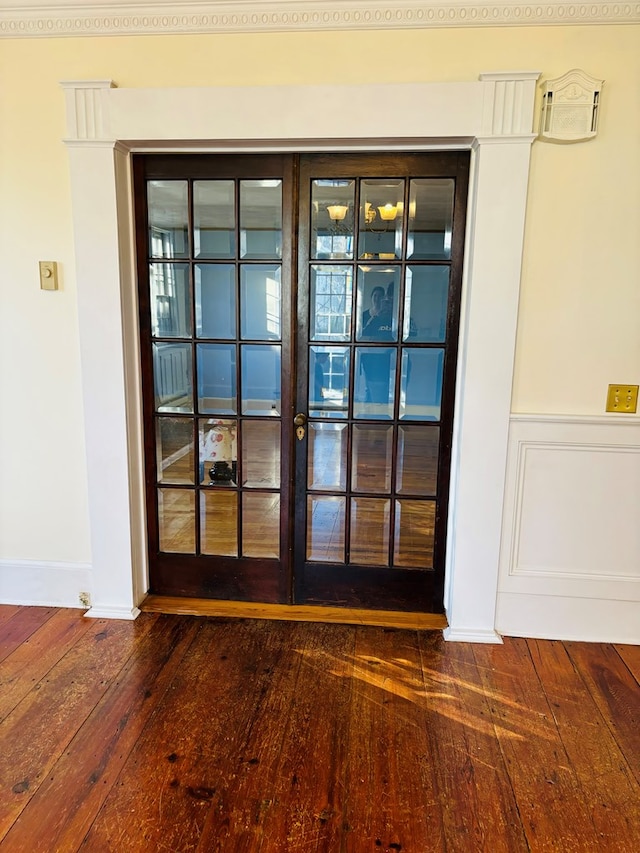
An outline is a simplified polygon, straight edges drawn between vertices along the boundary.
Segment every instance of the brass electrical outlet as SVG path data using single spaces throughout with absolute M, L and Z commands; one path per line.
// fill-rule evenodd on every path
M 58 290 L 58 277 L 57 262 L 53 261 L 39 261 L 40 279 L 40 287 L 44 290 Z
M 637 412 L 638 395 L 639 385 L 629 385 L 617 384 L 615 385 L 609 385 L 606 408 L 607 412 L 629 413 L 632 414 Z

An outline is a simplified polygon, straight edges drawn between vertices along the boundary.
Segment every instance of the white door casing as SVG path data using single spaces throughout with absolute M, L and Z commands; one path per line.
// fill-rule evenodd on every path
M 141 89 L 118 89 L 109 81 L 64 81 L 74 227 L 92 553 L 92 607 L 88 615 L 95 617 L 134 618 L 147 586 L 142 434 L 130 156 L 135 151 L 363 151 L 468 149 L 472 150 L 454 428 L 445 595 L 449 640 L 500 642 L 494 627 L 521 263 L 537 72 L 482 73 L 478 82 L 443 83 Z M 384 120 L 380 120 L 379 105 L 384 103 Z M 329 116 L 333 132 L 326 136 Z

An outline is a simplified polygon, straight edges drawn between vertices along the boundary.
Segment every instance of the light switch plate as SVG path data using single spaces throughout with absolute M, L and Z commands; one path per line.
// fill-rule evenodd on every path
M 612 384 L 614 385 L 609 385 L 607 398 L 606 411 L 612 412 L 635 414 L 637 410 L 638 396 L 639 385 Z
M 40 289 L 53 291 L 58 289 L 58 277 L 57 262 L 53 261 L 39 261 L 40 279 Z

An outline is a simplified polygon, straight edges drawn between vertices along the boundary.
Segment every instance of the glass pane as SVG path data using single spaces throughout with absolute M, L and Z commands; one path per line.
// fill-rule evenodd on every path
M 222 259 L 235 257 L 235 197 L 233 180 L 221 180 L 217 181 L 194 181 L 193 190 L 194 220 L 194 256 L 201 258 Z
M 282 258 L 282 180 L 242 180 L 240 184 L 240 256 L 247 259 Z
M 352 455 L 352 487 L 354 491 L 359 492 L 389 493 L 391 486 L 391 473 L 393 430 L 391 426 L 367 424 L 368 425 L 354 425 Z
M 350 352 L 347 347 L 320 347 L 312 346 L 309 351 L 309 415 L 313 417 L 347 417 L 348 413 L 349 375 L 349 364 Z
M 236 394 L 236 348 L 234 344 L 198 344 L 196 348 L 198 383 L 198 409 L 202 413 L 235 414 L 237 405 Z
M 404 202 L 404 180 L 387 179 L 361 180 L 361 190 L 359 224 L 359 258 L 393 259 L 402 257 L 402 237 Z
M 454 193 L 454 179 L 415 179 L 410 181 L 408 238 L 407 245 L 407 257 L 415 259 L 449 259 L 451 255 L 451 241 Z
M 412 266 L 407 269 L 404 312 L 403 340 L 415 342 L 444 342 L 446 331 L 449 279 L 449 266 Z
M 212 490 L 200 491 L 200 524 L 201 550 L 202 554 L 238 557 L 238 496 L 236 492 L 229 492 Z
M 199 483 L 204 484 L 209 484 L 213 486 L 237 486 L 237 421 L 221 419 L 199 419 Z
M 242 485 L 251 488 L 280 488 L 280 423 L 276 421 L 252 421 L 244 420 L 242 424 Z
M 348 448 L 346 424 L 326 423 L 308 423 L 308 464 L 307 480 L 309 489 L 336 491 L 344 491 L 346 487 L 347 455 Z
M 191 345 L 184 343 L 153 343 L 153 361 L 155 400 L 155 407 L 158 412 L 182 412 L 189 413 L 193 412 L 193 393 L 191 351 Z
M 350 563 L 389 566 L 389 543 L 390 499 L 364 498 L 351 498 L 351 526 L 350 549 Z
M 147 186 L 148 220 L 149 234 L 149 256 L 155 258 L 181 258 L 188 257 L 188 190 L 186 181 L 148 181 Z
M 241 335 L 242 339 L 267 340 L 279 340 L 281 336 L 281 269 L 279 265 L 242 265 L 241 270 Z
M 228 339 L 236 337 L 236 302 L 235 269 L 233 265 L 221 264 L 196 264 L 195 269 L 195 295 L 196 333 L 198 337 L 207 338 Z
M 156 419 L 156 451 L 157 479 L 159 483 L 170 484 L 194 484 L 194 454 L 193 421 L 189 419 L 182 419 L 166 417 Z
M 439 426 L 405 425 L 399 426 L 397 461 L 397 490 L 399 494 L 416 495 L 435 495 L 437 487 L 439 441 Z
M 354 208 L 355 186 L 354 180 L 313 180 L 312 184 L 311 207 L 311 257 L 315 259 L 347 259 L 353 257 Z
M 393 415 L 393 408 L 395 385 L 395 375 L 397 354 L 395 348 L 385 347 L 356 347 L 355 379 L 356 387 L 354 406 L 354 418 L 370 418 L 391 419 Z
M 345 513 L 346 497 L 309 495 L 307 502 L 307 559 L 312 561 L 345 563 Z
M 152 327 L 152 336 L 157 337 L 191 337 L 191 331 L 190 290 L 189 285 L 189 267 L 185 264 L 175 264 L 154 263 L 150 265 L 150 284 Z
M 191 490 L 165 489 L 158 489 L 158 498 L 159 545 L 160 551 L 178 553 L 195 553 L 195 492 Z
M 281 370 L 280 366 L 281 358 L 281 346 L 257 345 L 243 345 L 241 359 L 242 369 L 242 414 L 279 416 L 281 412 L 280 386 Z
M 405 568 L 424 569 L 433 569 L 433 560 L 435 516 L 436 501 L 421 501 L 399 500 L 396 504 L 394 565 Z
M 444 349 L 426 349 L 404 348 L 402 355 L 401 385 L 400 398 L 400 418 L 409 418 L 419 420 L 440 420 L 440 414 L 442 387 L 444 354 Z
M 353 269 L 346 266 L 312 265 L 310 287 L 310 339 L 320 341 L 349 341 L 351 333 L 351 327 L 353 280 Z
M 358 316 L 356 339 L 360 341 L 396 341 L 398 337 L 398 297 L 400 277 L 400 267 L 369 267 L 359 266 L 358 271 L 357 296 Z
M 243 492 L 242 538 L 242 551 L 244 556 L 275 558 L 280 557 L 280 499 L 279 494 L 267 493 L 255 493 Z

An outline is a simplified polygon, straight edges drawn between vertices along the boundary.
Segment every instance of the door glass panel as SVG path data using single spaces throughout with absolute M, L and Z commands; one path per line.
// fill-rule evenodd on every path
M 218 181 L 194 181 L 193 191 L 194 223 L 194 256 L 205 259 L 226 259 L 235 257 L 235 186 L 233 180 L 220 180 Z
M 183 489 L 164 489 L 158 489 L 158 504 L 159 546 L 161 551 L 179 553 L 195 553 L 195 491 Z
M 236 337 L 236 299 L 235 266 L 228 264 L 195 264 L 195 297 L 196 331 L 197 336 L 203 338 L 230 339 Z
M 194 484 L 194 451 L 193 428 L 192 420 L 167 417 L 156 418 L 156 448 L 157 482 L 165 484 Z
M 280 434 L 281 426 L 279 421 L 243 420 L 242 425 L 242 485 L 249 488 L 280 488 Z
M 307 480 L 309 488 L 319 490 L 344 491 L 346 487 L 347 453 L 348 448 L 346 424 L 326 423 L 308 423 L 308 469 Z
M 352 465 L 352 491 L 361 492 L 389 493 L 391 485 L 391 475 L 393 426 L 368 424 L 353 426 Z
M 384 259 L 402 258 L 402 248 L 404 200 L 404 180 L 386 179 L 361 180 L 359 227 L 359 258 Z
M 396 489 L 399 494 L 412 495 L 436 495 L 437 484 L 439 443 L 439 434 L 440 430 L 438 426 L 409 425 L 405 424 L 399 426 L 398 439 L 397 466 L 397 480 Z
M 307 501 L 307 510 L 306 553 L 307 559 L 311 561 L 345 563 L 345 516 L 346 498 L 339 496 L 327 496 L 309 495 Z
M 244 492 L 242 496 L 242 551 L 245 556 L 271 558 L 276 558 L 280 556 L 280 494 L 268 493 L 258 493 Z
M 282 180 L 241 180 L 240 185 L 240 257 L 247 259 L 278 259 L 282 257 Z
M 281 357 L 281 347 L 273 345 L 242 345 L 241 350 L 242 380 L 242 414 L 277 416 L 281 414 L 280 381 L 281 369 L 280 365 Z
M 147 190 L 149 254 L 151 258 L 188 258 L 189 247 L 188 240 L 188 188 L 187 181 L 178 180 L 176 181 L 147 181 Z
M 414 342 L 445 342 L 448 302 L 449 266 L 414 266 L 407 268 L 404 311 L 403 340 Z
M 353 257 L 354 209 L 355 201 L 355 180 L 313 180 L 311 191 L 311 258 L 316 259 L 348 259 Z
M 199 482 L 204 485 L 228 487 L 237 485 L 237 421 L 224 419 L 199 419 Z
M 358 304 L 358 319 L 356 339 L 360 341 L 396 341 L 398 336 L 398 297 L 400 277 L 400 267 L 374 267 L 358 266 L 357 298 Z
M 408 418 L 418 420 L 440 420 L 440 415 L 443 373 L 444 349 L 419 349 L 406 347 L 403 351 L 402 358 L 400 404 L 400 418 Z
M 396 504 L 394 566 L 417 569 L 433 569 L 434 534 L 436 501 L 398 500 Z
M 351 328 L 353 278 L 353 271 L 351 267 L 327 265 L 312 265 L 310 287 L 310 339 L 317 341 L 346 341 L 350 340 Z
M 396 356 L 396 349 L 389 347 L 356 347 L 355 376 L 354 380 L 356 387 L 354 405 L 354 418 L 368 418 L 391 419 L 393 415 L 393 409 L 395 382 Z
M 236 353 L 234 344 L 200 344 L 196 345 L 198 381 L 198 408 L 201 413 L 236 414 L 236 378 L 235 357 Z
M 388 566 L 389 562 L 390 500 L 386 499 L 355 497 L 351 499 L 351 518 L 350 559 L 351 563 Z
M 309 351 L 309 398 L 308 405 L 310 417 L 347 417 L 348 411 L 349 376 L 349 360 L 350 352 L 347 347 L 326 347 L 312 346 Z
M 152 336 L 157 337 L 191 337 L 191 321 L 189 275 L 189 266 L 184 264 L 151 263 L 150 268 L 150 283 L 152 326 Z
M 193 412 L 193 391 L 191 357 L 191 345 L 187 343 L 153 343 L 153 360 L 155 403 L 155 410 L 161 412 L 180 412 L 189 413 Z
M 407 244 L 407 257 L 414 259 L 451 259 L 451 242 L 453 215 L 454 189 L 454 180 L 442 178 L 429 179 L 423 178 L 410 180 L 408 237 Z
M 202 490 L 200 494 L 200 524 L 201 550 L 202 554 L 236 557 L 238 553 L 237 531 L 238 527 L 238 497 L 236 492 L 232 491 Z
M 281 269 L 279 265 L 241 265 L 241 335 L 242 339 L 267 340 L 279 340 L 281 336 Z

